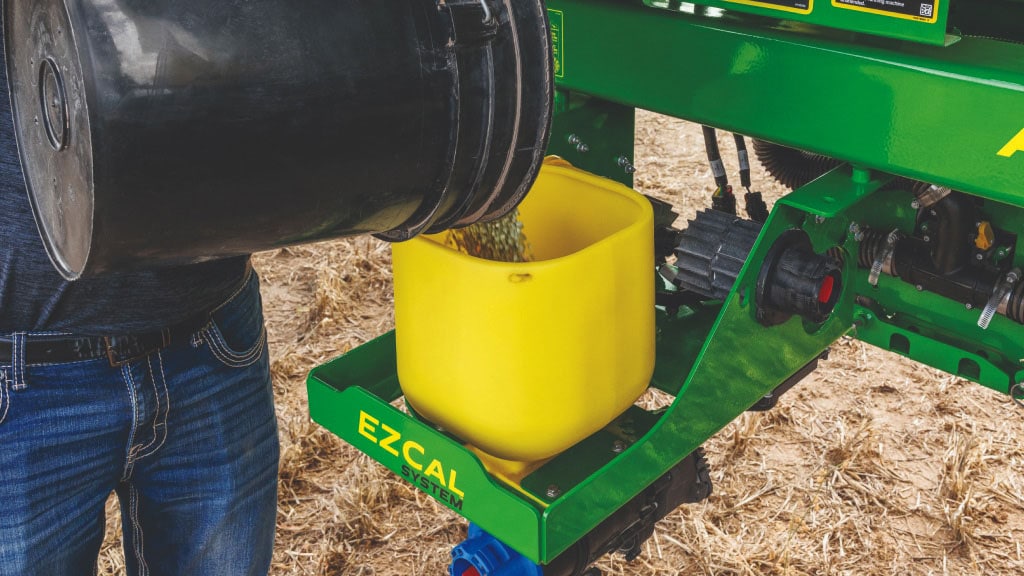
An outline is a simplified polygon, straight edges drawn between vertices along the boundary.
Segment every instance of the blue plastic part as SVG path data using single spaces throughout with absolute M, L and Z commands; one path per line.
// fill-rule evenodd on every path
M 534 563 L 489 534 L 474 524 L 470 524 L 466 540 L 454 547 L 451 553 L 453 561 L 448 570 L 450 576 L 473 576 L 473 568 L 479 576 L 543 576 L 543 567 Z

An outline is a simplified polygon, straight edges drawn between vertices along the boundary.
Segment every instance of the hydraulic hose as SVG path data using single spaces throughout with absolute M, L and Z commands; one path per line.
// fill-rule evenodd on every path
M 720 188 L 725 188 L 728 184 L 728 176 L 721 155 L 715 129 L 705 125 L 702 128 L 707 156 L 712 169 L 716 184 Z
M 727 172 L 721 154 L 715 129 L 708 126 L 702 127 L 708 159 L 715 179 L 716 189 L 712 197 L 712 208 L 730 214 L 736 214 L 736 201 L 730 185 L 729 187 Z

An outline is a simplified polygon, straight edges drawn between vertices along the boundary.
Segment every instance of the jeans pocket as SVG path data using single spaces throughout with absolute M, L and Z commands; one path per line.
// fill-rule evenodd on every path
M 203 330 L 203 339 L 208 345 L 212 353 L 220 362 L 229 367 L 238 368 L 246 367 L 256 363 L 262 358 L 266 343 L 266 331 L 261 322 L 257 336 L 251 340 L 252 344 L 241 349 L 237 349 L 229 344 L 217 323 L 213 321 Z M 231 340 L 237 341 L 236 337 Z
M 256 363 L 263 357 L 266 346 L 267 335 L 263 319 L 257 274 L 252 273 L 243 288 L 228 302 L 215 311 L 210 322 L 201 332 L 202 340 L 207 343 L 214 357 L 226 366 L 234 368 L 243 368 Z

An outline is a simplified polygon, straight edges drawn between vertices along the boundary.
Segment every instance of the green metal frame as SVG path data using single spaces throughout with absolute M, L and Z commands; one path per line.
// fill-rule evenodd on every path
M 617 0 L 549 0 L 549 10 L 558 11 L 562 25 L 562 77 L 556 81 L 560 89 L 689 120 L 850 161 L 861 166 L 947 186 L 1009 204 L 1021 203 L 1024 151 L 1005 158 L 997 153 L 1024 128 L 1024 45 L 970 37 L 946 48 L 898 42 L 815 27 L 732 14 L 717 18 L 668 12 Z M 1008 3 L 1005 19 L 1024 23 L 1024 3 Z
M 945 48 L 902 43 L 730 13 L 714 18 L 668 12 L 614 0 L 551 0 L 549 14 L 556 33 L 556 113 L 550 151 L 596 173 L 631 184 L 634 107 L 640 107 L 852 161 L 859 167 L 841 167 L 778 202 L 731 294 L 723 301 L 657 314 L 657 361 L 651 385 L 676 397 L 667 409 L 650 413 L 634 406 L 613 423 L 532 473 L 516 489 L 490 476 L 474 454 L 453 438 L 401 410 L 393 334 L 387 334 L 311 372 L 308 382 L 312 418 L 538 564 L 546 564 L 846 333 L 1005 393 L 1024 377 L 1021 326 L 998 316 L 987 331 L 976 327 L 978 312 L 883 275 L 877 287 L 867 284 L 867 271 L 857 268 L 859 241 L 854 226 L 911 231 L 916 219 L 909 194 L 884 188 L 892 173 L 947 185 L 988 199 L 980 209 L 998 229 L 1024 230 L 1024 153 L 998 155 L 1024 126 L 1024 46 L 970 37 Z M 818 253 L 837 248 L 844 255 L 842 292 L 834 314 L 820 326 L 795 318 L 770 329 L 757 322 L 752 300 L 760 264 L 776 239 L 794 227 L 806 231 Z M 1018 239 L 1017 254 L 1024 254 L 1024 234 Z

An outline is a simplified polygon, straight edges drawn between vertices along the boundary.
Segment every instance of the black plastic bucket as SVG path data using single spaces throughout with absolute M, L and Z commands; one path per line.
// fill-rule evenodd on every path
M 539 0 L 4 0 L 3 10 L 8 69 L 18 139 L 33 208 L 49 255 L 67 279 L 109 270 L 200 261 L 340 236 L 374 232 L 390 241 L 498 217 L 517 205 L 536 176 L 547 142 L 553 89 L 546 12 Z

